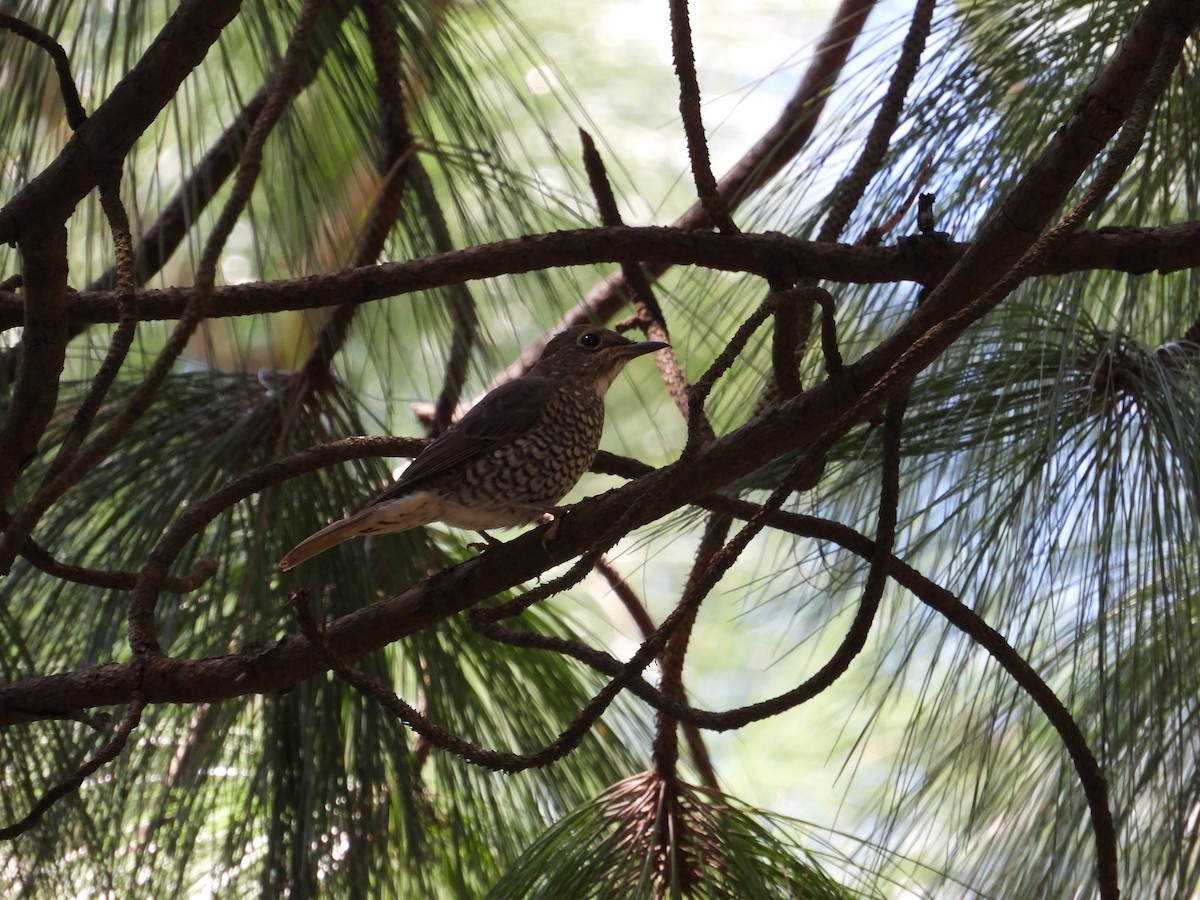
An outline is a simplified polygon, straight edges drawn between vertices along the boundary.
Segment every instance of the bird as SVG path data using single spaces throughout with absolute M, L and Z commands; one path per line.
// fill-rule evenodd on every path
M 604 423 L 604 395 L 629 360 L 669 347 L 662 341 L 632 341 L 613 331 L 593 324 L 570 327 L 552 337 L 535 365 L 525 374 L 493 389 L 444 433 L 429 443 L 391 485 L 368 501 L 360 510 L 335 522 L 301 541 L 280 559 L 279 568 L 285 571 L 355 536 L 397 532 L 437 522 L 481 532 L 490 544 L 495 542 L 486 530 L 527 524 L 556 511 L 555 504 L 570 491 L 591 465 L 598 450 Z

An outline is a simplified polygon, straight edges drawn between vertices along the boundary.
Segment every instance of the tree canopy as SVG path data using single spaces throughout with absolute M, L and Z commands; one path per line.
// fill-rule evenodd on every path
M 816 36 L 784 15 L 752 16 L 735 3 L 706 14 L 794 46 L 800 76 L 727 171 L 715 165 L 711 66 L 685 0 L 670 0 L 661 79 L 626 78 L 612 62 L 604 101 L 619 109 L 672 97 L 662 148 L 609 142 L 556 69 L 554 32 L 589 26 L 561 4 L 528 20 L 517 6 L 341 0 L 14 3 L 0 12 L 0 509 L 1 882 L 12 895 L 526 897 L 1190 897 L 1200 890 L 1199 676 L 1200 348 L 1196 0 L 842 3 Z M 286 573 L 283 551 L 368 498 L 488 391 L 524 373 L 556 332 L 588 321 L 671 345 L 613 389 L 605 449 L 555 521 L 476 547 L 475 536 L 443 525 L 347 542 Z M 788 753 L 839 731 L 819 772 L 845 806 L 774 809 L 736 797 L 724 770 L 739 752 L 786 786 Z M 679 180 L 667 182 L 646 160 L 666 151 Z M 714 753 L 714 734 L 748 735 Z M 625 33 L 618 59 L 644 46 Z

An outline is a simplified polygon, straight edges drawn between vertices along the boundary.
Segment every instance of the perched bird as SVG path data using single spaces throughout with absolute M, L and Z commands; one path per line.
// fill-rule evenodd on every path
M 462 528 L 481 531 L 530 523 L 552 509 L 589 468 L 597 452 L 603 429 L 604 395 L 623 367 L 632 359 L 669 346 L 657 341 L 634 342 L 608 329 L 590 325 L 571 327 L 552 338 L 530 372 L 491 391 L 453 426 L 427 446 L 393 484 L 357 511 L 304 539 L 280 560 L 280 569 L 287 570 L 354 536 L 401 531 L 438 521 Z

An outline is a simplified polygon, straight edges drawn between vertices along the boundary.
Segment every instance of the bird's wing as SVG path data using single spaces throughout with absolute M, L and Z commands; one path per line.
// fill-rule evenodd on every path
M 489 393 L 453 427 L 429 444 L 413 461 L 395 482 L 368 502 L 367 506 L 392 499 L 420 487 L 420 482 L 440 474 L 453 466 L 482 455 L 499 445 L 514 440 L 532 428 L 537 422 L 556 385 L 554 379 L 526 375 L 498 387 Z

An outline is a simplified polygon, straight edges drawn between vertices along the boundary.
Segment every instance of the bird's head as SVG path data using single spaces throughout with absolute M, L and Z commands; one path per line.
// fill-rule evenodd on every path
M 597 393 L 603 396 L 623 367 L 633 358 L 668 347 L 666 343 L 658 341 L 634 342 L 611 330 L 591 325 L 570 327 L 556 335 L 549 341 L 531 374 L 557 375 L 594 384 Z

